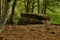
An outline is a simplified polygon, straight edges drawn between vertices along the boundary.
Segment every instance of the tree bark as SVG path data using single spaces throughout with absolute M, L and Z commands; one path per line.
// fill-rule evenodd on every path
M 40 13 L 40 0 L 38 0 L 38 13 Z
M 43 3 L 43 14 L 46 14 L 47 4 L 47 0 L 44 0 Z
M 16 6 L 17 0 L 14 0 L 14 2 L 12 8 L 12 12 L 10 18 L 10 24 L 13 24 L 13 18 L 14 14 L 15 10 L 14 12 Z
M 1 13 L 1 0 L 0 1 L 0 15 Z
M 1 0 L 0 1 L 0 21 L 1 19 Z
M 26 12 L 29 13 L 30 11 L 30 0 L 27 0 L 27 5 Z
M 4 16 L 3 19 L 3 25 L 5 25 L 9 16 L 9 12 L 8 14 L 9 8 L 10 0 L 6 0 L 5 3 L 5 14 L 2 16 Z
M 32 8 L 31 12 L 33 13 L 34 12 L 34 8 L 35 0 L 32 2 Z
M 26 13 L 27 5 L 26 0 L 24 0 L 23 3 L 24 3 L 25 11 Z

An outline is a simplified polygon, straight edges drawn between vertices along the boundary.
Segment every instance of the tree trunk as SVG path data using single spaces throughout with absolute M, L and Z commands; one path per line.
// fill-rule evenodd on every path
M 26 12 L 29 13 L 30 11 L 30 0 L 27 0 L 27 5 Z
M 31 12 L 33 13 L 34 12 L 34 8 L 35 0 L 32 2 L 32 8 Z
M 48 0 L 44 0 L 43 3 L 43 14 L 46 14 L 47 4 Z M 45 23 L 47 26 L 48 28 L 50 26 L 50 22 L 49 24 L 48 20 L 46 20 Z
M 17 1 L 17 0 L 14 0 L 14 2 L 12 8 L 12 12 L 10 18 L 10 24 L 13 24 L 13 18 L 14 14 L 15 10 L 14 12 L 15 8 L 16 5 Z
M 2 16 L 1 11 L 1 0 L 0 1 L 0 26 L 1 24 L 1 16 L 2 18 L 1 14 Z
M 43 3 L 43 14 L 46 14 L 47 4 L 47 0 L 44 0 Z
M 1 0 L 0 1 L 0 21 L 1 19 Z
M 24 2 L 25 12 L 26 12 L 27 7 L 26 0 L 24 0 L 23 4 Z
M 40 13 L 40 0 L 38 0 L 38 13 Z
M 10 0 L 6 0 L 5 3 L 5 14 L 2 16 L 4 16 L 3 19 L 3 25 L 5 25 L 9 16 L 9 12 L 8 14 L 9 8 Z

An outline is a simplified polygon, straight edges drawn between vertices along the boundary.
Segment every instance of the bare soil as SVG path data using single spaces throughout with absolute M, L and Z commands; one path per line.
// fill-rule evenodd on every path
M 33 24 L 35 25 L 6 25 L 2 27 L 0 35 L 0 40 L 60 40 L 60 26 L 59 25 L 55 25 L 47 26 L 43 24 L 35 24 L 37 25 Z

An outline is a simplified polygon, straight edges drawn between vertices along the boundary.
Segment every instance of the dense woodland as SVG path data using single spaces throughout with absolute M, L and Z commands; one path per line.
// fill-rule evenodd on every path
M 48 15 L 50 18 L 49 22 L 51 23 L 49 24 L 60 24 L 60 0 L 1 0 L 0 3 L 0 7 L 1 5 L 0 10 L 1 8 L 0 13 L 0 25 L 4 24 L 2 25 L 9 24 L 20 24 L 18 23 L 22 21 L 20 19 L 21 17 L 21 13 L 23 13 L 30 14 L 28 13 L 39 15 L 43 15 L 41 14 L 46 15 Z M 34 16 L 34 15 L 33 14 L 33 16 Z M 28 16 L 27 15 L 27 17 L 28 17 Z M 27 21 L 28 21 L 28 20 L 27 19 Z M 38 22 L 39 22 L 39 21 L 38 20 Z

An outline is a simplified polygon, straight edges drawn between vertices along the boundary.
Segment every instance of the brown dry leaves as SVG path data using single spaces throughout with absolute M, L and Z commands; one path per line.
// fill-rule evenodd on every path
M 1 36 L 3 40 L 60 40 L 60 26 L 52 25 L 50 27 L 46 27 L 46 25 L 44 25 L 38 24 L 40 25 L 36 24 L 38 25 L 23 25 L 25 26 L 19 25 L 7 25 L 3 27 L 2 28 L 1 35 L 0 36 Z

